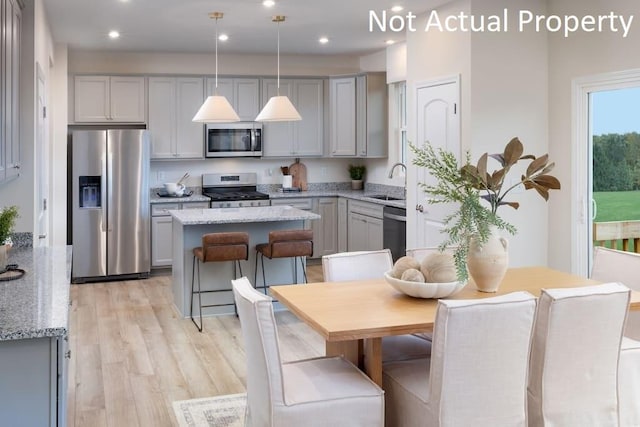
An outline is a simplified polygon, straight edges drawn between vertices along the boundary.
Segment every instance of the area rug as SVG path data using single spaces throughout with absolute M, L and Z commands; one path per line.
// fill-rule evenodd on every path
M 246 392 L 241 394 L 227 395 L 173 402 L 173 407 L 178 423 L 179 427 L 243 427 L 244 423 L 246 403 Z

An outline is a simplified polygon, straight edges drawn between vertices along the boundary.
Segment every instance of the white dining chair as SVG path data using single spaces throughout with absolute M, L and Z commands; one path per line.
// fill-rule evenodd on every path
M 543 290 L 539 299 L 532 341 L 528 391 L 529 425 L 534 427 L 543 426 L 619 426 L 618 391 L 622 397 L 626 392 L 619 390 L 618 377 L 618 366 L 625 319 L 629 303 L 630 293 L 627 287 L 617 282 L 592 286 Z
M 271 298 L 254 289 L 247 277 L 232 280 L 233 292 L 239 314 L 247 364 L 247 412 L 246 425 L 251 427 L 328 426 L 384 426 L 384 392 L 363 373 L 349 362 L 340 357 L 327 357 L 304 360 L 282 364 L 280 353 L 278 335 Z
M 498 427 L 505 426 L 526 426 L 526 390 L 529 348 L 536 303 L 536 297 L 526 292 L 516 292 L 501 296 L 471 300 L 439 300 L 435 323 L 432 354 L 430 358 L 394 362 L 383 364 L 383 387 L 386 393 L 385 414 L 387 426 L 401 427 L 448 426 Z
M 345 252 L 322 256 L 323 275 L 326 282 L 341 282 L 358 280 L 379 279 L 383 277 L 384 273 L 392 269 L 393 265 L 392 255 L 389 249 L 384 250 Z M 413 335 L 403 335 L 387 336 L 382 339 L 382 362 L 393 360 L 402 360 L 429 356 L 431 349 L 431 341 L 424 336 L 417 334 Z
M 640 291 L 640 254 L 622 251 L 596 246 L 594 248 L 591 278 L 603 282 L 618 282 L 623 284 L 633 290 Z M 635 340 L 640 340 L 640 311 L 631 311 L 628 315 L 624 335 Z

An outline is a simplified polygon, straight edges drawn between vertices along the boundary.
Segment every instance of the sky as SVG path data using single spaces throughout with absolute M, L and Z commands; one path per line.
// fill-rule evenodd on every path
M 626 89 L 596 92 L 592 93 L 591 99 L 592 103 L 593 135 L 599 135 L 611 133 L 616 133 L 623 134 L 629 132 L 640 132 L 640 88 Z

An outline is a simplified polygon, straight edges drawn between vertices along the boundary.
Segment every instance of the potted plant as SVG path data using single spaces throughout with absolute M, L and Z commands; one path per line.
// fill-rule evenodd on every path
M 348 167 L 350 177 L 352 181 L 352 190 L 361 190 L 363 187 L 363 178 L 366 171 L 366 165 L 357 165 L 349 164 L 349 169 Z
M 467 152 L 464 166 L 460 167 L 454 154 L 442 149 L 434 149 L 428 142 L 421 148 L 410 145 L 411 150 L 415 153 L 414 166 L 425 167 L 436 180 L 434 185 L 419 183 L 424 192 L 430 196 L 427 203 L 458 203 L 458 209 L 445 218 L 443 231 L 447 236 L 440 248 L 454 247 L 454 258 L 458 280 L 467 280 L 469 271 L 480 290 L 494 292 L 505 274 L 508 263 L 507 241 L 497 235 L 496 230 L 505 230 L 512 235 L 516 233 L 516 228 L 498 216 L 497 211 L 500 206 L 509 206 L 514 209 L 519 209 L 519 203 L 504 199 L 510 192 L 522 185 L 526 190 L 535 189 L 540 196 L 548 200 L 550 190 L 560 189 L 560 182 L 548 173 L 554 168 L 554 163 L 549 163 L 548 155 L 537 157 L 530 155 L 523 155 L 524 148 L 517 136 L 509 142 L 502 153 L 490 155 L 486 153 L 481 156 L 476 165 L 470 164 L 470 154 Z M 523 160 L 531 160 L 524 174 L 512 184 L 506 185 L 505 180 L 513 166 Z M 496 160 L 502 167 L 492 172 L 488 172 L 488 158 Z
M 0 271 L 4 271 L 7 264 L 7 252 L 12 245 L 11 234 L 15 225 L 16 220 L 19 215 L 17 206 L 4 207 L 0 213 Z

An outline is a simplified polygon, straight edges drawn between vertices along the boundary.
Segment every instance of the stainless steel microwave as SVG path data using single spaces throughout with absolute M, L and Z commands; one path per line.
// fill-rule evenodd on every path
M 211 158 L 220 157 L 258 157 L 262 156 L 262 123 L 258 122 L 237 122 L 235 123 L 210 123 L 206 125 L 205 148 L 205 157 Z

